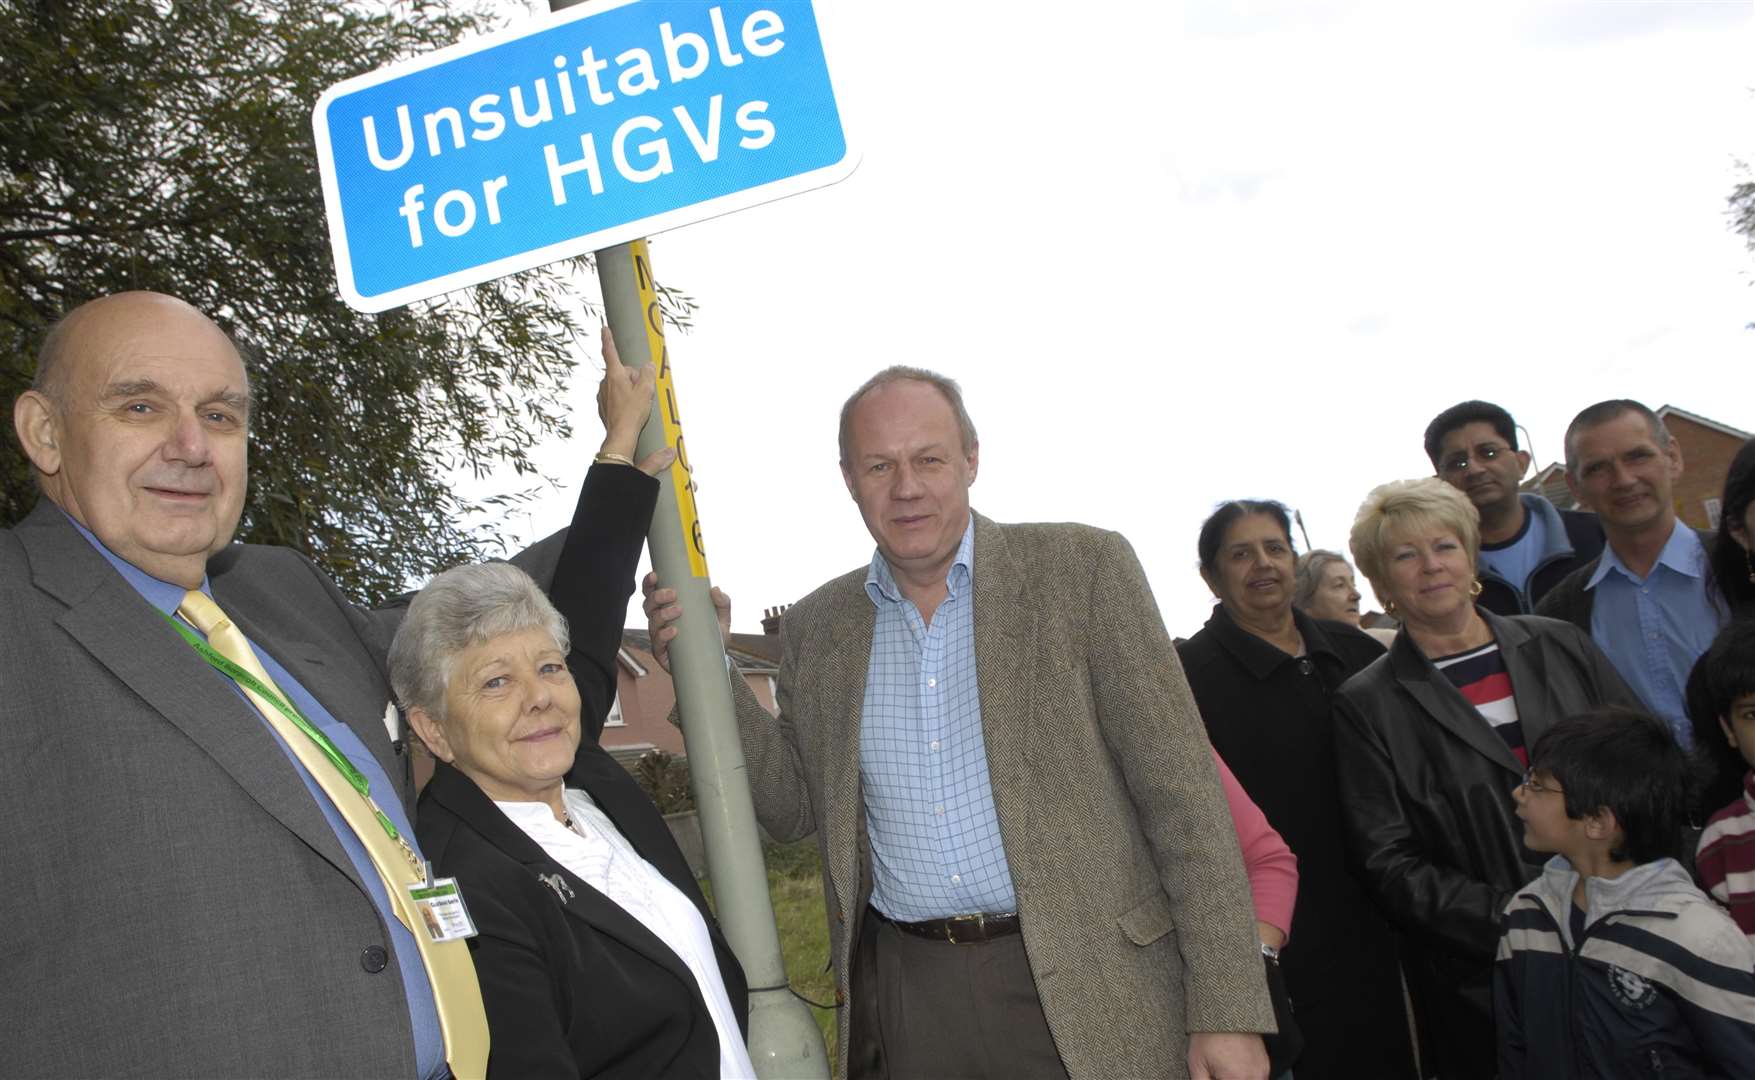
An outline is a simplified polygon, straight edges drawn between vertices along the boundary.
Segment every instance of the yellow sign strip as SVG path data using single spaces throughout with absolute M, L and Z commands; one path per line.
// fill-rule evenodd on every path
M 690 463 L 681 426 L 659 302 L 652 277 L 646 239 L 637 239 L 630 244 L 640 302 L 644 315 L 651 360 L 657 367 L 656 398 L 666 444 L 675 448 L 677 457 L 669 470 L 692 575 L 701 579 L 709 576 Z

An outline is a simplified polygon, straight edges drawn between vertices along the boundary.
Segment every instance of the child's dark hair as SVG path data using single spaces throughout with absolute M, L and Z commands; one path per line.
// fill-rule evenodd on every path
M 1721 717 L 1728 717 L 1736 699 L 1755 692 L 1755 616 L 1746 615 L 1732 621 L 1718 633 L 1711 646 L 1697 660 L 1689 675 L 1685 693 L 1685 705 L 1693 734 L 1695 762 L 1701 788 L 1699 811 L 1708 815 L 1737 799 L 1743 790 L 1743 778 L 1750 768 L 1737 749 L 1729 745 L 1719 723 Z
M 1555 724 L 1537 740 L 1531 755 L 1531 767 L 1551 774 L 1562 788 L 1567 816 L 1579 820 L 1606 807 L 1612 811 L 1623 833 L 1622 843 L 1610 852 L 1611 858 L 1641 864 L 1678 853 L 1688 804 L 1690 773 L 1687 757 L 1663 723 L 1638 710 L 1610 705 L 1574 715 Z

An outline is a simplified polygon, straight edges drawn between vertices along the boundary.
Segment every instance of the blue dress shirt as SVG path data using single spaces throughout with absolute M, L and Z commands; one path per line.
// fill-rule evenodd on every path
M 1707 649 L 1728 615 L 1709 588 L 1706 551 L 1695 531 L 1678 522 L 1651 570 L 1642 580 L 1625 567 L 1610 545 L 1604 548 L 1598 565 L 1585 587 L 1593 591 L 1591 636 L 1641 700 L 1670 726 L 1683 748 L 1692 747 L 1692 734 L 1684 705 L 1684 688 L 1693 663 Z
M 973 521 L 971 517 L 947 578 L 948 593 L 927 625 L 914 603 L 902 596 L 881 552 L 872 557 L 865 585 L 876 611 L 860 729 L 860 764 L 873 866 L 873 906 L 892 920 L 914 922 L 972 913 L 1007 913 L 1016 911 L 1016 898 L 995 809 L 983 735 L 974 648 Z
M 426 970 L 413 937 L 396 916 L 380 876 L 360 840 L 325 793 L 264 718 L 263 723 L 300 776 L 346 852 L 390 933 L 404 987 L 414 1034 L 418 1076 L 424 1080 L 435 1080 L 450 1075 L 444 1054 L 442 1032 Z M 374 756 L 348 725 L 336 721 L 318 701 L 271 656 L 251 642 L 253 651 L 275 683 L 306 718 L 323 731 L 368 779 L 376 802 L 412 845 L 416 836 L 393 786 Z M 165 614 L 174 616 L 187 590 L 153 577 L 114 554 L 86 528 L 69 517 L 76 528 L 146 601 Z M 231 686 L 252 711 L 260 715 L 238 685 L 219 671 L 211 673 Z M 204 577 L 200 590 L 211 598 L 210 586 Z

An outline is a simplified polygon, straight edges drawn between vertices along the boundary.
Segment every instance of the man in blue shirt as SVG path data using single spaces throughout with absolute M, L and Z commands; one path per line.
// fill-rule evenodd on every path
M 1495 404 L 1471 399 L 1441 412 L 1427 427 L 1423 444 L 1438 476 L 1466 495 L 1479 512 L 1481 533 L 1478 576 L 1483 589 L 1476 602 L 1499 615 L 1530 614 L 1544 595 L 1576 568 L 1594 559 L 1603 549 L 1603 532 L 1595 514 L 1558 509 L 1538 493 L 1520 492 L 1519 485 L 1531 462 L 1529 453 L 1519 448 L 1516 426 L 1509 412 Z
M 1672 487 L 1683 470 L 1682 452 L 1658 416 L 1645 406 L 1631 400 L 1608 400 L 1583 409 L 1568 427 L 1565 444 L 1568 485 L 1579 502 L 1599 515 L 1608 543 L 1600 558 L 1578 569 L 1553 589 L 1538 606 L 1537 614 L 1565 619 L 1589 631 L 1622 676 L 1653 712 L 1665 720 L 1685 748 L 1692 743 L 1684 702 L 1684 687 L 1693 664 L 1729 616 L 1709 577 L 1706 539 L 1677 520 Z
M 245 500 L 251 389 L 236 347 L 219 327 L 181 300 L 141 291 L 102 298 L 74 310 L 47 335 L 33 386 L 15 401 L 14 426 L 43 496 L 18 528 L 0 531 L 0 683 L 0 922 L 0 1016 L 7 1017 L 6 1069 L 27 1076 L 446 1076 L 448 1038 L 435 997 L 460 988 L 452 974 L 429 975 L 422 945 L 396 915 L 386 879 L 329 792 L 357 792 L 314 775 L 234 681 L 189 645 L 173 624 L 196 590 L 217 604 L 283 696 L 350 761 L 397 832 L 410 839 L 408 769 L 387 734 L 385 654 L 396 619 L 354 608 L 309 561 L 291 550 L 231 544 Z M 469 971 L 456 1016 L 481 1011 L 467 954 L 447 952 Z
M 1265 1077 L 1268 1061 L 1258 1033 L 1272 1028 L 1245 877 L 1203 726 L 1137 560 L 1121 536 L 1077 524 L 995 524 L 969 508 L 980 448 L 956 383 L 925 370 L 897 367 L 877 374 L 844 405 L 840 468 L 877 548 L 866 565 L 826 584 L 785 612 L 777 720 L 734 678 L 745 759 L 760 820 L 779 840 L 819 834 L 840 1015 L 836 1053 L 842 1077 Z M 673 593 L 647 578 L 647 609 L 660 662 L 677 613 Z

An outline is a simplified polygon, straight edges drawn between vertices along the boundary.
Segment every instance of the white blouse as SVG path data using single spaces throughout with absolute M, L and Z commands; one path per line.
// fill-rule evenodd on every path
M 720 1045 L 720 1076 L 726 1080 L 754 1080 L 755 1071 L 742 1038 L 738 1019 L 725 990 L 708 929 L 696 905 L 635 850 L 604 813 L 583 790 L 566 788 L 563 796 L 573 829 L 555 820 L 546 802 L 494 802 L 497 807 L 553 859 L 621 907 L 675 953 L 692 973 L 716 1027 Z

